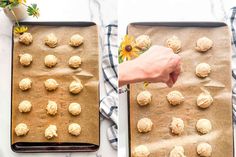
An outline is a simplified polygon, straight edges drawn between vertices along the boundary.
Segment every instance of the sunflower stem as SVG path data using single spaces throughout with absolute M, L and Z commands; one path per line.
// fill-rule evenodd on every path
M 18 27 L 20 27 L 19 23 L 15 14 L 13 10 L 10 10 L 13 15 L 15 19 L 15 21 Z

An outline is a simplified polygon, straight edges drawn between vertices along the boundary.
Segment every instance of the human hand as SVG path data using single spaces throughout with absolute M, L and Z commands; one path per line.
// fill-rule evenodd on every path
M 137 58 L 133 60 L 133 64 L 139 67 L 138 69 L 142 71 L 142 77 L 143 81 L 152 82 L 161 82 L 165 83 L 170 87 L 172 87 L 175 82 L 176 82 L 181 70 L 180 65 L 180 59 L 179 55 L 175 54 L 170 48 L 168 48 L 160 46 L 152 46 L 152 47 L 148 49 L 145 53 L 142 54 Z

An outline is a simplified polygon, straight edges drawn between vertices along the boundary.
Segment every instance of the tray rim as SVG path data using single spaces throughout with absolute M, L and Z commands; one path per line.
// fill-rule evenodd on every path
M 128 32 L 129 26 L 133 25 L 140 26 L 154 26 L 173 27 L 210 27 L 208 28 L 217 27 L 228 27 L 229 30 L 229 26 L 224 22 L 216 22 L 206 21 L 208 22 L 200 21 L 165 21 L 167 22 L 159 21 L 161 22 L 155 21 L 157 22 L 132 22 L 127 25 L 126 30 L 126 35 L 128 35 Z M 127 102 L 128 120 L 128 151 L 129 157 L 132 157 L 131 146 L 131 138 L 130 115 L 130 84 L 128 84 L 127 87 L 128 88 L 127 93 Z M 235 147 L 234 133 L 234 129 L 233 125 L 235 125 L 232 123 L 232 134 L 233 140 L 232 138 L 233 144 L 233 155 L 232 157 L 235 155 L 234 147 Z M 233 123 L 233 112 L 232 114 L 232 121 Z M 232 98 L 231 101 L 231 102 L 233 106 Z M 232 109 L 233 111 L 233 107 L 232 105 Z M 232 47 L 231 48 L 232 50 Z M 231 68 L 232 70 L 232 67 Z
M 101 129 L 100 114 L 99 110 L 100 106 L 100 76 L 98 75 L 98 112 L 99 130 L 99 134 L 98 136 L 99 140 L 98 145 L 94 144 L 90 144 L 88 145 L 92 145 L 86 149 L 80 149 L 84 147 L 84 145 L 75 147 L 77 146 L 75 145 L 82 144 L 89 144 L 87 143 L 74 143 L 64 142 L 65 146 L 60 146 L 60 143 L 50 142 L 47 143 L 50 145 L 43 145 L 47 148 L 38 148 L 43 146 L 33 146 L 35 145 L 31 146 L 35 148 L 31 149 L 25 150 L 27 146 L 24 147 L 23 150 L 16 147 L 17 144 L 22 143 L 26 144 L 30 144 L 32 142 L 18 142 L 13 144 L 12 141 L 12 104 L 13 76 L 13 67 L 14 39 L 14 27 L 16 26 L 16 22 L 12 27 L 12 35 L 11 40 L 12 38 L 11 57 L 11 98 L 10 103 L 11 107 L 10 130 L 10 147 L 13 152 L 20 153 L 52 153 L 73 152 L 92 152 L 96 151 L 100 148 L 101 140 L 101 135 L 100 137 Z M 98 37 L 99 35 L 99 29 L 98 25 L 94 22 L 90 21 L 23 21 L 18 23 L 21 25 L 44 26 L 49 26 L 68 27 L 66 26 L 83 27 L 95 26 L 97 27 L 97 31 Z M 98 41 L 98 65 L 99 67 L 100 61 L 100 56 L 99 41 L 99 37 L 97 39 Z M 72 150 L 66 147 L 71 147 L 74 146 Z M 98 73 L 99 73 L 100 69 L 98 67 Z M 41 142 L 35 142 L 36 144 Z M 65 145 L 68 144 L 70 145 Z
M 81 27 L 85 26 L 83 27 L 91 26 L 95 25 L 98 26 L 95 22 L 89 21 L 22 21 L 18 23 L 21 25 L 34 25 L 49 26 L 77 26 Z M 16 23 L 12 26 L 14 27 L 16 24 Z
M 176 21 L 172 22 L 165 21 L 167 22 L 132 22 L 128 24 L 127 30 L 128 32 L 128 29 L 129 25 L 133 25 L 148 26 L 157 26 L 174 27 L 219 27 L 226 26 L 228 25 L 224 22 L 214 22 L 206 21 L 208 22 L 200 21 L 188 21 L 180 22 Z

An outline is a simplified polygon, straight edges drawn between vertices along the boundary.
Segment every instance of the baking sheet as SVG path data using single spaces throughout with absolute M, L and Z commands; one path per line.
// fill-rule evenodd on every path
M 99 67 L 98 62 L 99 57 L 98 46 L 98 37 L 97 26 L 93 23 L 80 23 L 48 23 L 28 24 L 29 31 L 33 36 L 33 42 L 30 46 L 26 46 L 19 43 L 17 37 L 14 37 L 12 68 L 12 139 L 11 143 L 13 144 L 25 142 L 28 143 L 54 143 L 70 143 L 86 145 L 91 144 L 99 146 L 99 136 L 100 132 L 99 125 L 99 73 L 98 75 Z M 70 83 L 77 78 L 81 80 L 84 87 L 81 93 L 74 95 L 70 94 L 68 88 Z M 26 123 L 30 129 L 26 137 L 17 137 L 14 131 L 15 126 L 22 122 Z M 84 43 L 78 48 L 71 47 L 68 43 L 71 35 L 78 33 L 84 37 Z M 44 44 L 44 37 L 50 33 L 54 33 L 58 38 L 58 46 L 55 48 L 50 48 Z M 28 67 L 23 67 L 19 62 L 19 54 L 24 52 L 29 53 L 33 56 L 33 63 Z M 44 131 L 51 123 L 57 126 L 58 137 L 48 140 L 44 136 Z M 18 85 L 19 81 L 27 76 L 28 77 L 33 80 L 32 87 L 29 91 L 24 92 L 20 90 Z M 31 101 L 33 106 L 31 112 L 22 114 L 18 110 L 18 104 L 24 99 Z M 60 84 L 57 90 L 53 92 L 46 91 L 43 82 L 49 78 L 53 78 Z M 68 59 L 74 55 L 79 55 L 83 61 L 79 69 L 71 69 L 68 65 Z M 58 112 L 56 116 L 51 116 L 46 114 L 46 107 L 49 100 L 56 101 L 58 105 Z M 44 64 L 44 57 L 49 54 L 54 54 L 58 59 L 58 64 L 53 68 L 47 68 Z M 82 129 L 81 133 L 78 137 L 70 135 L 68 132 L 68 125 L 73 122 L 79 123 Z M 81 105 L 82 111 L 79 116 L 72 116 L 68 111 L 68 107 L 71 102 L 77 102 Z
M 169 156 L 169 153 L 174 146 L 181 145 L 184 147 L 186 156 L 198 156 L 196 152 L 196 147 L 199 142 L 208 142 L 213 148 L 212 156 L 217 157 L 225 156 L 229 157 L 233 157 L 232 107 L 231 96 L 231 45 L 229 29 L 224 23 L 189 23 L 136 23 L 128 25 L 128 34 L 136 37 L 142 34 L 146 34 L 150 36 L 153 45 L 165 45 L 165 40 L 174 35 L 176 35 L 182 42 L 182 49 L 180 53 L 182 64 L 182 69 L 178 80 L 172 88 L 168 88 L 165 84 L 157 83 L 150 84 L 147 88 L 153 95 L 151 104 L 145 107 L 141 107 L 137 104 L 136 99 L 137 94 L 144 89 L 143 83 L 131 84 L 129 96 L 129 133 L 130 157 L 136 145 L 145 144 L 151 151 L 150 157 L 163 156 Z M 197 96 L 202 92 L 203 88 L 210 92 L 214 99 L 213 105 L 206 109 L 199 109 L 196 105 Z M 195 44 L 198 38 L 205 36 L 213 40 L 214 44 L 212 49 L 205 53 L 199 53 L 194 50 Z M 170 131 L 169 126 L 173 117 L 178 117 L 184 119 L 185 128 L 184 133 L 180 136 L 174 136 Z M 173 107 L 166 101 L 166 95 L 173 90 L 179 90 L 185 98 L 185 102 L 179 106 Z M 196 123 L 199 118 L 206 118 L 211 121 L 213 128 L 211 132 L 205 135 L 198 134 L 195 128 Z M 212 71 L 209 77 L 202 79 L 198 78 L 195 74 L 195 66 L 201 62 L 205 62 L 211 65 Z M 146 117 L 151 119 L 154 124 L 151 132 L 144 134 L 138 132 L 136 126 L 139 119 Z

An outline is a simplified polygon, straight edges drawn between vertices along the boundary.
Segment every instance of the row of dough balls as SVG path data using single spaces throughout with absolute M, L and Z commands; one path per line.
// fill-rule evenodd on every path
M 202 142 L 198 144 L 196 148 L 197 154 L 202 157 L 210 157 L 212 153 L 212 146 L 209 144 L 205 142 Z M 144 145 L 140 145 L 135 148 L 133 153 L 133 157 L 148 157 L 150 154 L 150 152 L 148 148 L 146 148 L 148 147 Z M 170 151 L 169 156 L 170 157 L 186 157 L 184 152 L 184 148 L 181 146 L 176 146 Z
M 213 101 L 213 97 L 211 95 L 208 91 L 204 90 L 202 93 L 201 92 L 197 98 L 197 106 L 204 109 L 207 108 L 212 105 Z M 184 101 L 184 97 L 180 91 L 175 90 L 170 92 L 169 92 L 166 97 L 169 103 L 174 106 L 182 104 Z M 146 91 L 141 91 L 137 96 L 137 103 L 141 106 L 145 106 L 150 104 L 152 100 L 152 94 L 148 91 L 144 90 Z
M 184 121 L 180 118 L 173 117 L 170 126 L 171 132 L 176 135 L 181 135 L 184 131 Z M 211 122 L 207 119 L 199 119 L 196 124 L 196 129 L 199 133 L 203 134 L 207 134 L 208 133 L 212 130 L 212 126 Z M 139 120 L 137 124 L 137 130 L 141 133 L 147 133 L 151 131 L 153 126 L 153 122 L 148 118 L 143 118 Z
M 20 54 L 19 56 L 19 60 L 21 64 L 22 65 L 26 67 L 26 66 L 30 66 L 31 62 L 32 64 L 33 59 L 32 55 L 31 55 L 27 53 L 23 53 L 25 54 Z M 44 63 L 46 67 L 51 68 L 55 66 L 58 62 L 58 60 L 56 56 L 54 55 L 46 55 L 44 59 Z M 69 62 L 68 60 L 68 65 L 72 68 L 77 68 L 81 65 L 82 61 L 80 57 L 80 56 L 77 55 L 75 56 L 70 57 Z
M 204 37 L 199 38 L 196 43 L 195 49 L 200 52 L 205 52 L 212 48 L 213 46 L 213 41 L 210 39 L 204 36 Z M 149 36 L 147 35 L 141 35 L 137 37 L 135 41 L 136 43 L 136 47 L 144 51 L 148 49 L 151 45 L 151 40 Z M 172 37 L 166 40 L 166 45 L 167 47 L 172 49 L 174 53 L 178 53 L 180 52 L 182 47 L 182 43 L 181 42 L 177 36 L 172 36 Z
M 51 115 L 52 116 L 56 115 L 58 110 L 58 106 L 56 102 L 54 101 L 49 100 L 47 106 L 46 105 L 46 110 L 47 114 Z M 27 113 L 31 111 L 32 106 L 31 102 L 27 100 L 24 100 L 19 103 L 18 108 L 21 113 Z M 71 102 L 68 108 L 69 113 L 74 116 L 78 116 L 81 112 L 81 107 L 79 103 L 77 103 L 73 102 L 72 104 Z
M 45 45 L 49 46 L 51 48 L 55 48 L 58 44 L 58 39 L 54 33 L 51 33 L 47 35 L 46 36 L 44 40 Z M 84 43 L 84 38 L 79 34 L 75 34 L 73 35 L 72 35 L 69 41 L 69 45 L 73 46 L 71 47 L 77 47 Z M 31 33 L 26 32 L 24 33 L 23 34 L 19 36 L 19 42 L 25 45 L 30 45 L 33 41 L 33 35 L 32 37 Z
M 72 81 L 69 86 L 69 89 L 70 93 L 75 94 L 77 94 L 81 92 L 83 88 L 83 86 L 80 80 L 78 79 L 79 80 Z M 55 79 L 47 79 L 44 83 L 44 85 L 47 91 L 55 91 L 58 87 L 59 85 Z M 29 78 L 25 78 L 21 80 L 20 80 L 19 84 L 19 88 L 23 91 L 26 91 L 32 88 L 32 80 Z
M 23 136 L 27 135 L 30 130 L 28 126 L 26 125 L 28 124 L 23 123 L 19 123 L 15 128 L 15 132 L 17 136 L 23 137 Z M 55 125 L 50 125 L 45 129 L 45 133 L 44 134 L 46 139 L 48 139 L 48 140 L 58 136 L 57 133 L 57 126 Z M 68 127 L 68 131 L 71 135 L 78 136 L 80 135 L 81 131 L 81 126 L 79 124 L 75 123 L 71 123 Z

